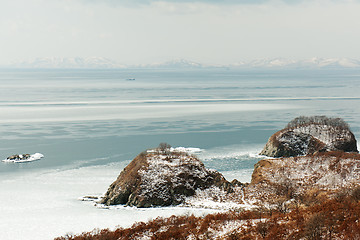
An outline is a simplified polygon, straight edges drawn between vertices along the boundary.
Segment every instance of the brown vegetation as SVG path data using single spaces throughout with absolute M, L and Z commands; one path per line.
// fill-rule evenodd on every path
M 324 158 L 333 157 L 337 157 L 335 158 L 339 160 L 342 159 L 351 159 L 360 160 L 360 154 L 356 153 L 358 152 L 353 152 L 335 151 L 332 151 L 328 152 L 318 152 L 312 155 L 315 157 L 320 157 Z
M 359 182 L 360 154 L 338 151 L 334 152 L 319 152 L 306 156 L 287 158 L 261 160 L 255 167 L 252 183 L 246 186 L 234 180 L 230 185 L 236 190 L 231 194 L 239 199 L 243 196 L 243 201 L 254 202 L 260 207 L 250 211 L 231 211 L 223 213 L 210 214 L 203 217 L 189 216 L 172 216 L 168 218 L 159 217 L 146 223 L 140 222 L 128 228 L 96 230 L 78 235 L 67 235 L 54 240 L 108 240 L 117 239 L 121 240 L 134 239 L 219 239 L 223 240 L 244 239 L 291 239 L 295 240 L 346 239 L 360 239 L 360 191 Z M 173 161 L 186 153 L 174 152 L 164 158 L 168 163 Z M 160 152 L 147 152 L 139 155 L 137 161 L 143 161 L 150 156 L 156 156 Z M 161 152 L 166 152 L 167 147 L 164 143 Z M 126 168 L 124 174 L 129 174 L 131 170 Z M 133 163 L 135 168 L 140 168 L 137 164 Z
M 120 240 L 149 238 L 158 240 L 179 239 L 222 239 L 226 240 L 239 239 L 307 239 L 311 240 L 330 239 L 360 239 L 360 206 L 359 197 L 360 187 L 353 190 L 349 190 L 341 197 L 323 201 L 307 207 L 298 207 L 289 212 L 257 210 L 253 211 L 233 212 L 210 214 L 204 217 L 186 216 L 172 216 L 168 218 L 157 218 L 146 223 L 136 223 L 130 228 L 120 228 L 113 231 L 107 229 L 103 230 L 96 230 L 75 236 L 69 235 L 57 238 L 54 240 L 105 240 L 120 239 Z M 233 228 L 226 231 L 222 228 L 226 225 L 232 224 Z M 218 233 L 222 231 L 222 235 Z
M 324 116 L 299 116 L 288 123 L 287 128 L 294 128 L 302 126 L 305 126 L 310 124 L 327 125 L 341 129 L 344 129 L 349 130 L 349 126 L 343 119 L 339 118 L 331 118 Z

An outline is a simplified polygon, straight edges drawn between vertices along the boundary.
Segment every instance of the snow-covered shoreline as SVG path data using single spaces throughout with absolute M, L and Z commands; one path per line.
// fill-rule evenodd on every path
M 0 187 L 2 191 L 2 203 L 0 207 L 1 214 L 0 219 L 0 228 L 5 230 L 0 233 L 0 239 L 16 239 L 20 240 L 31 239 L 47 240 L 70 233 L 79 234 L 84 231 L 90 231 L 96 228 L 104 228 L 115 229 L 119 227 L 130 227 L 133 223 L 142 221 L 146 222 L 157 217 L 169 217 L 173 215 L 182 215 L 193 214 L 197 216 L 201 216 L 221 211 L 217 209 L 189 207 L 182 206 L 172 207 L 145 208 L 126 207 L 122 205 L 106 208 L 99 206 L 94 206 L 94 202 L 81 201 L 80 196 L 101 196 L 107 188 L 109 183 L 119 174 L 119 169 L 125 168 L 126 162 L 118 162 L 100 166 L 91 166 L 69 169 L 63 169 L 29 171 L 24 174 L 11 175 L 11 178 L 3 176 L 0 179 Z M 26 201 L 23 200 L 26 195 Z

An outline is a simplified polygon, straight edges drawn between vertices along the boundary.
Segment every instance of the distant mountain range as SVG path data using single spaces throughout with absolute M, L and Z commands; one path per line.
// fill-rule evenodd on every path
M 204 65 L 200 63 L 195 62 L 182 59 L 178 59 L 174 60 L 163 62 L 147 64 L 139 65 L 138 65 L 134 67 L 145 68 L 202 68 L 213 67 L 215 66 L 208 65 Z
M 57 69 L 108 69 L 131 68 L 158 69 L 186 69 L 209 68 L 220 68 L 243 69 L 340 69 L 344 68 L 349 69 L 360 68 L 360 61 L 358 60 L 346 58 L 314 58 L 303 60 L 292 60 L 283 58 L 265 59 L 261 59 L 250 61 L 246 61 L 225 65 L 208 65 L 182 59 L 150 64 L 134 65 L 122 65 L 112 60 L 106 58 L 98 57 L 82 58 L 78 57 L 74 58 L 64 58 L 51 57 L 47 58 L 39 58 L 32 60 L 24 61 L 5 66 L 7 67 L 14 68 L 34 68 Z
M 119 68 L 124 68 L 125 66 L 119 64 L 112 60 L 105 58 L 101 57 L 97 57 L 81 58 L 80 57 L 70 58 L 49 57 L 47 58 L 38 58 L 31 60 L 22 61 L 17 63 L 10 64 L 9 67 L 14 68 L 34 68 L 57 69 L 98 69 Z
M 303 60 L 292 60 L 280 58 L 273 59 L 264 59 L 256 60 L 248 62 L 241 62 L 230 66 L 244 68 L 360 68 L 360 61 L 358 60 L 346 58 L 314 58 Z

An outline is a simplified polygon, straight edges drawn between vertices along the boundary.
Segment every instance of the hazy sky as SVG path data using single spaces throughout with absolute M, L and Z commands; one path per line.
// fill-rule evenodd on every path
M 94 56 L 110 58 L 124 64 L 137 64 L 157 62 L 181 58 L 209 64 L 224 64 L 261 58 L 270 58 L 281 57 L 293 59 L 301 59 L 315 57 L 337 57 L 360 58 L 360 0 L 290 0 L 286 1 L 254 0 L 201 0 L 197 1 L 183 0 L 154 1 L 150 0 L 1 0 L 0 5 L 0 64 L 39 57 L 89 57 Z

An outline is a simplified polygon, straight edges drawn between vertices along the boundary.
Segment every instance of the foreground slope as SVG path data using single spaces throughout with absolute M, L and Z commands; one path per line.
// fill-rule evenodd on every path
M 200 181 L 198 189 L 205 189 L 214 186 L 226 189 L 231 198 L 223 198 L 228 201 L 241 202 L 253 208 L 244 208 L 230 209 L 226 212 L 208 215 L 204 217 L 186 216 L 173 216 L 169 218 L 158 218 L 147 223 L 136 223 L 130 228 L 120 228 L 114 231 L 106 230 L 89 232 L 76 236 L 59 237 L 58 240 L 71 239 L 206 239 L 295 239 L 301 240 L 308 239 L 360 239 L 360 155 L 357 151 L 355 138 L 342 120 L 315 117 L 310 119 L 312 123 L 308 125 L 309 118 L 299 118 L 289 124 L 287 131 L 291 129 L 290 141 L 295 150 L 302 146 L 301 156 L 285 157 L 262 160 L 255 164 L 251 184 L 240 184 L 236 187 L 224 179 L 220 173 L 207 170 L 196 157 L 182 153 L 174 153 L 161 150 L 146 152 L 138 156 L 129 165 L 132 169 L 125 168 L 118 178 L 110 187 L 103 202 L 117 198 L 119 192 L 123 192 L 129 184 L 136 187 L 124 199 L 131 200 L 132 193 L 139 197 L 140 203 L 149 191 L 151 196 L 170 196 L 165 199 L 176 199 L 170 204 L 178 204 L 177 200 L 197 192 L 194 182 Z M 186 187 L 180 187 L 185 190 L 175 198 L 166 193 L 175 193 L 172 187 L 178 186 L 177 182 Z M 127 174 L 135 178 L 131 181 L 125 181 Z M 150 189 L 161 189 L 165 191 L 155 192 Z M 331 151 L 340 147 L 344 151 Z M 320 119 L 322 124 L 313 124 Z M 316 145 L 320 148 L 308 148 Z M 131 202 L 123 202 L 131 206 Z M 312 141 L 316 144 L 308 145 Z M 353 152 L 344 152 L 349 149 Z M 186 178 L 192 179 L 189 183 Z M 216 198 L 222 198 L 219 194 Z

